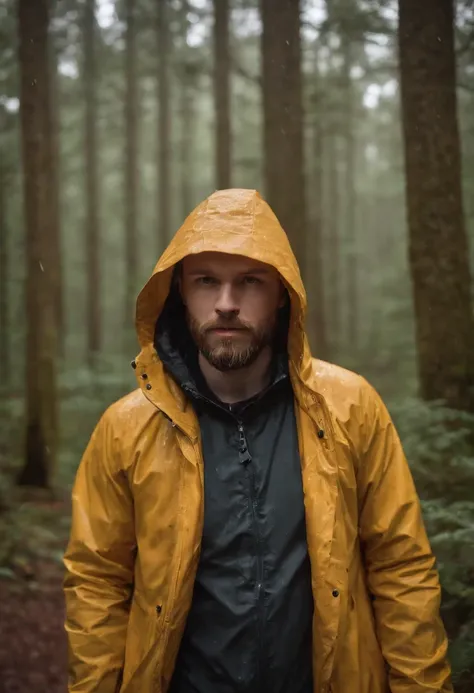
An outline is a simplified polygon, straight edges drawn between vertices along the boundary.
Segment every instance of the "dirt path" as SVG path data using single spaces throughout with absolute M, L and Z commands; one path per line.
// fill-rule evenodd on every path
M 0 581 L 0 693 L 67 693 L 67 684 L 66 641 L 63 628 L 64 612 L 62 589 L 62 572 L 56 563 L 47 563 L 41 566 L 41 578 L 36 582 L 31 584 L 6 581 Z

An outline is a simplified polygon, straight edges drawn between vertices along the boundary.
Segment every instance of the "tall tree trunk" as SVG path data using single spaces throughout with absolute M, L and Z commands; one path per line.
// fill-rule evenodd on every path
M 364 271 L 359 274 L 359 294 L 364 307 L 363 313 L 365 326 L 359 337 L 359 345 L 362 353 L 366 353 L 377 346 L 380 327 L 377 315 L 377 310 L 380 304 L 379 293 L 375 290 L 377 273 L 384 261 L 380 259 L 378 252 L 378 245 L 380 234 L 377 211 L 377 198 L 378 182 L 366 154 L 367 147 L 371 143 L 378 143 L 374 133 L 369 133 L 365 136 L 358 139 L 358 147 L 357 170 L 365 181 L 364 191 L 360 196 L 357 207 L 358 212 L 357 225 L 359 242 L 358 246 L 363 259 Z M 361 108 L 361 119 L 368 117 L 367 111 Z
M 322 157 L 323 150 L 322 145 L 323 134 L 320 121 L 314 124 L 314 184 L 312 190 L 318 202 L 318 209 L 313 223 L 306 234 L 306 286 L 309 307 L 307 323 L 308 334 L 310 338 L 311 345 L 317 358 L 328 359 L 328 347 L 326 329 L 326 309 L 323 270 L 324 245 L 322 201 L 323 178 Z
M 262 42 L 264 141 L 264 166 L 266 197 L 287 233 L 303 273 L 304 250 L 307 221 L 303 155 L 303 117 L 301 61 L 300 12 L 300 0 L 259 0 L 263 25 Z
M 7 173 L 5 161 L 5 153 L 0 147 L 0 390 L 7 391 L 9 387 L 10 375 L 10 352 L 9 345 L 10 341 L 8 336 L 9 326 L 8 316 L 9 284 L 8 272 L 9 234 L 6 203 L 8 194 L 7 185 Z M 0 105 L 0 140 L 4 140 L 5 124 L 6 118 L 3 105 Z
M 52 279 L 54 286 L 55 305 L 58 336 L 58 356 L 63 357 L 65 350 L 65 332 L 63 298 L 61 223 L 60 196 L 60 144 L 59 140 L 60 124 L 60 101 L 58 71 L 58 58 L 54 44 L 52 40 L 49 49 L 51 116 L 50 126 L 51 130 L 51 138 L 54 161 L 52 172 L 56 179 L 51 182 L 54 198 L 54 207 L 52 211 L 52 225 L 51 232 L 54 239 L 52 250 L 55 254 L 52 272 Z
M 357 267 L 356 206 L 356 187 L 355 182 L 356 168 L 355 164 L 356 146 L 355 135 L 354 90 L 351 77 L 352 59 L 352 50 L 351 41 L 348 31 L 341 34 L 343 60 L 342 77 L 344 85 L 345 99 L 344 132 L 345 165 L 344 194 L 345 203 L 344 218 L 346 258 L 345 277 L 345 299 L 347 319 L 347 330 L 346 335 L 347 341 L 353 351 L 357 348 L 358 332 L 358 296 Z
M 231 187 L 231 136 L 230 103 L 230 60 L 229 37 L 229 0 L 214 0 L 214 94 L 216 121 L 216 181 L 218 189 L 226 189 Z
M 457 113 L 453 18 L 453 0 L 435 0 L 420 2 L 399 0 L 399 39 L 402 109 L 405 150 L 408 215 L 410 242 L 409 256 L 413 283 L 418 353 L 418 365 L 422 396 L 427 400 L 444 399 L 451 408 L 474 411 L 474 325 L 470 293 L 471 285 L 468 246 L 463 213 L 460 147 Z
M 318 58 L 318 51 L 316 47 L 314 71 L 315 79 L 315 92 L 312 107 L 312 125 L 313 155 L 311 183 L 311 199 L 313 199 L 312 222 L 305 237 L 306 241 L 306 288 L 308 296 L 308 308 L 307 331 L 311 346 L 315 354 L 322 359 L 328 359 L 329 355 L 327 335 L 325 290 L 324 281 L 324 266 L 325 248 L 323 227 L 325 223 L 323 174 L 324 166 L 323 161 L 324 119 L 324 95 L 321 91 Z
M 136 25 L 136 0 L 126 0 L 126 38 L 125 70 L 126 80 L 125 103 L 125 188 L 124 192 L 125 202 L 125 217 L 126 285 L 124 326 L 126 337 L 126 345 L 132 347 L 129 337 L 132 333 L 135 297 L 138 278 L 138 204 L 139 182 L 138 153 L 138 122 L 139 96 L 137 66 Z
M 86 227 L 85 232 L 86 242 L 87 274 L 87 351 L 89 366 L 95 367 L 101 347 L 100 253 L 99 192 L 97 126 L 97 72 L 95 0 L 86 0 L 85 5 L 83 38 L 84 54 L 84 67 L 83 74 L 85 94 L 85 127 Z
M 159 178 L 158 203 L 159 207 L 158 214 L 158 230 L 160 242 L 163 246 L 167 244 L 171 234 L 171 209 L 170 198 L 171 194 L 170 175 L 171 171 L 170 160 L 170 101 L 169 78 L 169 33 L 168 0 L 159 0 L 158 5 L 158 58 L 159 62 L 158 71 L 159 124 L 159 151 L 158 160 Z
M 181 200 L 182 218 L 186 217 L 192 210 L 194 200 L 192 191 L 194 152 L 194 112 L 193 83 L 195 78 L 194 71 L 194 62 L 189 54 L 188 38 L 189 26 L 188 14 L 189 10 L 188 0 L 182 0 L 181 9 L 182 55 L 181 68 L 180 97 L 181 139 L 180 146 Z
M 56 358 L 57 348 L 55 292 L 52 266 L 57 256 L 53 246 L 57 239 L 54 231 L 55 197 L 53 185 L 56 180 L 54 148 L 51 136 L 51 116 L 48 44 L 49 0 L 19 0 L 18 11 L 21 121 L 24 177 L 24 193 L 27 234 L 26 239 L 27 264 L 26 295 L 27 336 L 26 375 L 26 445 L 24 466 L 19 476 L 19 484 L 45 487 L 49 485 L 56 455 L 57 439 Z
M 325 197 L 327 214 L 326 218 L 327 228 L 326 232 L 327 236 L 328 270 L 326 274 L 327 279 L 328 307 L 329 348 L 332 360 L 337 360 L 340 350 L 341 315 L 340 248 L 340 179 L 338 166 L 339 150 L 339 137 L 334 131 L 334 124 L 326 134 L 325 145 L 323 149 L 323 158 L 325 163 L 326 177 L 326 193 Z

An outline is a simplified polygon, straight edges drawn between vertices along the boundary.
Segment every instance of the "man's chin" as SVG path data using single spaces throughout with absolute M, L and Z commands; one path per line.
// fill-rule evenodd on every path
M 257 354 L 248 351 L 238 352 L 234 350 L 231 352 L 226 352 L 221 349 L 205 351 L 201 352 L 210 365 L 222 372 L 234 372 L 242 369 L 250 365 L 255 361 Z
M 242 364 L 233 362 L 225 362 L 213 360 L 209 360 L 210 365 L 218 371 L 222 373 L 229 373 L 236 372 L 245 367 Z

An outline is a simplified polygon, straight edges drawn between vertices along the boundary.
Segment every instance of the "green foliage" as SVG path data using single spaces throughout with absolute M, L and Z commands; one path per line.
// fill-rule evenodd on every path
M 77 466 L 91 434 L 101 415 L 109 405 L 136 387 L 136 379 L 129 363 L 120 358 L 103 358 L 93 374 L 87 368 L 66 370 L 61 379 L 61 445 L 60 462 L 55 483 L 57 487 L 70 489 L 76 472 Z
M 474 675 L 474 499 L 472 492 L 474 485 L 474 416 L 447 409 L 439 403 L 428 404 L 412 399 L 394 402 L 391 411 L 403 443 L 422 502 L 426 527 L 438 564 L 443 592 L 442 614 L 450 639 L 450 657 L 456 680 L 461 682 L 467 674 Z
M 135 385 L 133 376 L 127 363 L 103 359 L 98 365 L 96 372 L 92 373 L 86 369 L 71 369 L 61 374 L 60 387 L 61 450 L 58 465 L 51 489 L 45 490 L 20 489 L 16 485 L 16 478 L 23 461 L 23 413 L 24 403 L 22 398 L 4 398 L 0 405 L 0 578 L 17 578 L 29 581 L 34 580 L 42 560 L 61 560 L 70 527 L 70 491 L 80 459 L 90 436 L 101 415 L 107 406 L 131 390 Z

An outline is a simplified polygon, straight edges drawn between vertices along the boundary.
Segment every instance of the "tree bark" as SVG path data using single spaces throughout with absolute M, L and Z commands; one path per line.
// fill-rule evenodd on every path
M 229 37 L 229 0 L 214 0 L 214 92 L 216 123 L 216 183 L 218 189 L 226 189 L 231 187 L 231 137 L 230 94 L 230 60 Z
M 313 154 L 311 185 L 312 198 L 314 202 L 312 212 L 312 221 L 305 236 L 306 240 L 306 289 L 308 296 L 308 308 L 307 331 L 313 352 L 319 358 L 327 360 L 329 356 L 326 319 L 326 295 L 324 281 L 324 259 L 325 255 L 324 228 L 325 223 L 324 204 L 324 177 L 323 148 L 325 119 L 324 114 L 324 95 L 321 88 L 319 69 L 318 52 L 316 47 L 314 70 L 314 99 L 312 105 L 312 128 Z
M 128 336 L 132 331 L 134 316 L 134 308 L 138 277 L 138 205 L 139 183 L 138 148 L 138 126 L 139 94 L 137 68 L 136 23 L 136 0 L 126 0 L 125 71 L 126 80 L 125 101 L 125 128 L 126 132 L 125 145 L 125 219 L 126 283 L 124 321 L 127 347 L 129 342 Z
M 0 147 L 0 390 L 7 392 L 10 382 L 10 350 L 8 310 L 9 300 L 9 275 L 8 270 L 9 234 L 6 203 L 7 199 L 7 172 L 5 162 L 5 154 Z M 4 138 L 5 122 L 6 120 L 3 105 L 0 105 L 0 138 Z
M 44 487 L 49 485 L 56 458 L 57 436 L 56 359 L 57 349 L 55 290 L 52 267 L 56 257 L 54 224 L 55 206 L 55 193 L 52 182 L 56 181 L 54 147 L 51 136 L 51 117 L 48 42 L 48 0 L 19 0 L 18 11 L 21 123 L 26 227 L 27 276 L 26 281 L 27 344 L 26 367 L 26 444 L 24 465 L 18 480 L 20 484 Z
M 326 185 L 325 206 L 326 210 L 328 266 L 327 276 L 328 312 L 329 350 L 331 355 L 331 359 L 336 360 L 340 349 L 341 316 L 341 309 L 340 254 L 340 178 L 338 166 L 339 154 L 339 138 L 335 132 L 326 133 L 325 145 L 323 149 L 323 156 L 325 164 L 326 178 Z
M 307 330 L 314 353 L 319 358 L 328 360 L 329 354 L 326 325 L 326 308 L 323 271 L 324 244 L 322 202 L 323 179 L 322 158 L 322 132 L 321 125 L 318 121 L 314 126 L 314 183 L 312 191 L 318 201 L 318 209 L 315 217 L 306 235 L 306 286 L 309 307 L 307 323 Z
M 161 252 L 171 236 L 171 210 L 170 197 L 171 193 L 170 176 L 171 169 L 170 162 L 170 101 L 169 78 L 169 33 L 168 0 L 159 0 L 158 5 L 158 58 L 159 62 L 158 71 L 159 124 L 159 133 L 158 176 L 159 180 L 158 201 L 159 206 L 158 215 L 158 228 L 159 238 L 162 245 Z
M 188 0 L 182 0 L 181 11 L 182 50 L 181 71 L 180 98 L 181 138 L 180 147 L 181 187 L 181 200 L 182 218 L 186 217 L 193 209 L 193 189 L 192 185 L 194 166 L 194 110 L 193 83 L 195 79 L 195 62 L 189 54 L 188 38 L 189 26 L 188 14 L 189 10 Z
M 356 200 L 356 188 L 355 179 L 356 171 L 355 162 L 356 148 L 355 135 L 354 90 L 351 77 L 352 59 L 352 51 L 351 40 L 347 31 L 341 35 L 343 60 L 342 77 L 344 85 L 345 99 L 344 134 L 345 163 L 344 172 L 344 219 L 345 237 L 344 242 L 346 250 L 345 285 L 346 294 L 345 299 L 347 311 L 347 342 L 351 345 L 351 349 L 356 350 L 358 342 L 358 292 L 357 271 Z
M 413 284 L 418 354 L 418 366 L 422 397 L 428 400 L 442 399 L 452 408 L 474 411 L 474 327 L 470 294 L 471 284 L 468 247 L 463 211 L 460 146 L 457 113 L 453 18 L 453 0 L 399 0 L 399 40 L 403 129 L 404 134 L 409 236 L 409 257 Z
M 86 197 L 86 226 L 85 231 L 87 267 L 87 354 L 89 366 L 93 368 L 96 364 L 101 347 L 100 254 L 99 188 L 97 134 L 97 73 L 95 0 L 86 0 L 84 14 L 83 44 L 84 48 L 84 65 L 83 74 L 85 94 L 85 153 Z
M 49 49 L 49 63 L 51 115 L 50 124 L 51 130 L 50 135 L 54 160 L 54 164 L 51 173 L 55 178 L 51 183 L 52 190 L 54 197 L 54 205 L 51 218 L 51 233 L 54 240 L 51 251 L 55 253 L 52 265 L 52 279 L 54 287 L 54 298 L 58 336 L 58 357 L 63 358 L 65 351 L 65 335 L 64 312 L 62 254 L 60 197 L 61 199 L 60 182 L 61 178 L 60 173 L 60 144 L 59 140 L 60 122 L 60 102 L 58 72 L 58 60 L 55 47 L 52 40 Z
M 300 0 L 259 0 L 263 26 L 261 47 L 262 55 L 264 142 L 264 172 L 266 197 L 287 233 L 303 274 L 304 266 L 305 233 L 307 226 L 307 216 L 304 177 L 302 80 L 301 67 Z

